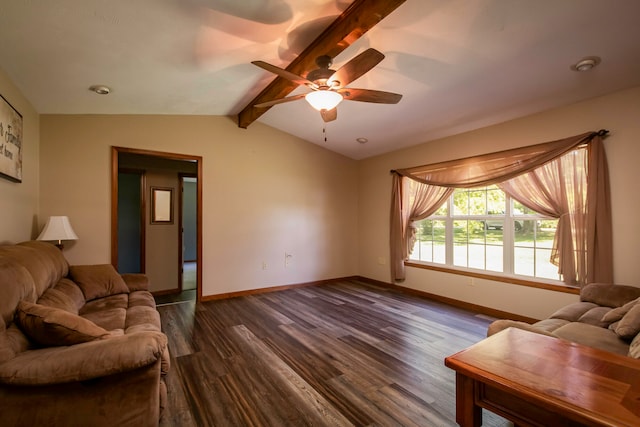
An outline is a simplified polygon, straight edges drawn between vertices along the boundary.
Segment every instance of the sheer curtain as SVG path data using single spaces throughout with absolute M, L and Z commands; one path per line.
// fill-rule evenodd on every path
M 570 152 L 532 171 L 498 184 L 501 189 L 527 207 L 535 211 L 558 219 L 558 224 L 552 248 L 550 262 L 559 267 L 558 271 L 567 284 L 577 285 L 586 281 L 587 264 L 586 251 L 586 222 L 587 194 L 586 190 L 587 176 L 587 149 L 579 149 Z
M 551 261 L 558 265 L 564 281 L 570 285 L 581 285 L 595 281 L 612 282 L 611 221 L 606 160 L 601 138 L 607 131 L 587 133 L 556 141 L 474 157 L 394 171 L 394 187 L 391 220 L 391 236 L 392 278 L 397 282 L 405 279 L 404 262 L 409 256 L 415 232 L 410 222 L 429 217 L 456 188 L 467 188 L 497 184 L 508 194 L 533 210 L 560 219 L 554 242 Z M 588 144 L 588 150 L 573 150 L 583 144 Z
M 392 274 L 400 274 L 394 276 L 395 280 L 404 280 L 404 260 L 408 259 L 415 240 L 416 231 L 413 222 L 426 218 L 434 213 L 453 192 L 453 188 L 442 187 L 419 183 L 405 178 L 394 172 L 393 179 L 391 218 L 391 246 L 390 251 Z

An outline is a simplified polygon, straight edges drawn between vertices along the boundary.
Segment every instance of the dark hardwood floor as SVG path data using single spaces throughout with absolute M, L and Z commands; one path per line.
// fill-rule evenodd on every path
M 196 262 L 185 262 L 183 265 L 182 290 L 183 291 L 169 294 L 157 295 L 154 296 L 157 305 L 171 304 L 181 302 L 196 300 L 197 284 L 196 274 L 197 272 L 197 266 Z
M 328 285 L 308 287 L 202 303 L 189 302 L 159 307 L 164 331 L 169 337 L 172 367 L 167 379 L 168 403 L 161 426 L 455 426 L 455 373 L 443 365 L 444 358 L 484 338 L 487 326 L 492 319 L 415 296 L 357 281 L 345 281 Z M 484 426 L 507 426 L 511 424 L 496 415 L 484 412 Z
M 179 303 L 191 301 L 195 301 L 197 297 L 196 296 L 196 289 L 190 289 L 188 290 L 183 290 L 182 292 L 169 294 L 159 295 L 155 295 L 154 298 L 157 306 L 169 304 Z

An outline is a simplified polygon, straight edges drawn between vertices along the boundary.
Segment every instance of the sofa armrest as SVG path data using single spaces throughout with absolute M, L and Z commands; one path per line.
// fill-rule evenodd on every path
M 493 335 L 505 329 L 512 327 L 544 335 L 550 336 L 554 336 L 554 335 L 544 330 L 537 328 L 533 325 L 524 322 L 512 320 L 505 319 L 501 319 L 493 322 L 489 325 L 487 332 L 487 336 Z
M 52 347 L 26 351 L 19 354 L 14 358 L 0 365 L 0 383 L 31 386 L 57 384 L 88 380 L 133 370 L 153 363 L 161 359 L 167 345 L 167 338 L 163 333 L 151 331 L 129 334 L 64 347 Z
M 127 286 L 131 292 L 135 291 L 144 290 L 149 290 L 149 281 L 148 277 L 144 274 L 130 273 L 126 273 L 121 275 Z

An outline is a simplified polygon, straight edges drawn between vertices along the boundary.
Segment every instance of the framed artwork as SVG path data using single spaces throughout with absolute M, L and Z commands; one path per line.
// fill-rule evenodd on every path
M 22 182 L 22 147 L 23 119 L 21 115 L 5 98 L 0 95 L 0 176 L 15 182 Z
M 151 187 L 151 224 L 173 224 L 173 188 L 155 187 Z

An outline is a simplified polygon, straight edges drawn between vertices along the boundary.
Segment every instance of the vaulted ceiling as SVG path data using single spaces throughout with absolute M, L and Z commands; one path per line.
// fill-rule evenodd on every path
M 397 105 L 341 102 L 337 120 L 326 124 L 304 100 L 273 106 L 256 120 L 355 159 L 360 159 L 627 88 L 640 85 L 640 24 L 640 1 L 564 0 L 549 1 L 517 0 L 407 0 L 335 57 L 334 70 L 367 48 L 374 47 L 386 56 L 382 62 L 349 86 L 401 93 L 404 97 Z M 28 0 L 5 2 L 0 7 L 0 66 L 41 114 L 147 114 L 228 115 L 232 121 L 274 79 L 274 75 L 250 63 L 258 59 L 286 69 L 353 2 L 349 0 L 257 0 L 242 2 L 230 0 Z M 589 72 L 575 72 L 569 67 L 585 56 L 599 56 L 603 62 Z M 87 90 L 96 83 L 111 87 L 111 94 L 103 97 Z M 305 93 L 306 88 L 297 88 L 291 94 Z M 368 138 L 367 144 L 357 143 L 356 138 Z

